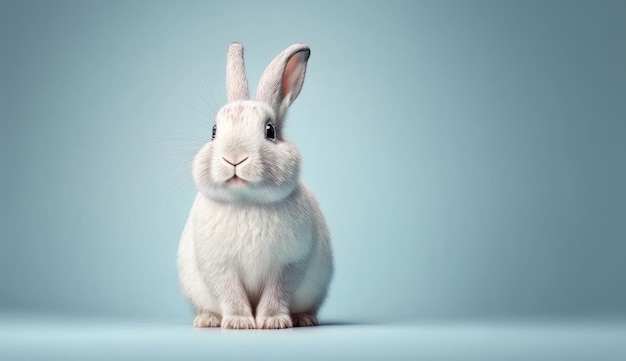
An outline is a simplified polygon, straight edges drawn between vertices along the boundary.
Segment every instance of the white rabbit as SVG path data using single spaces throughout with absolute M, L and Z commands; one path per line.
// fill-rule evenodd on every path
M 233 42 L 227 52 L 227 82 L 228 103 L 218 112 L 213 130 L 213 139 L 203 146 L 193 160 L 192 173 L 198 192 L 181 237 L 178 253 L 179 282 L 183 293 L 192 303 L 197 313 L 192 325 L 199 327 L 218 327 L 240 329 L 264 328 L 271 329 L 318 325 L 317 312 L 326 298 L 333 271 L 333 257 L 329 233 L 323 215 L 313 194 L 299 179 L 300 155 L 295 145 L 283 137 L 284 116 L 288 108 L 299 94 L 303 84 L 310 50 L 306 44 L 294 44 L 278 55 L 264 71 L 257 90 L 256 100 L 250 100 L 241 44 Z

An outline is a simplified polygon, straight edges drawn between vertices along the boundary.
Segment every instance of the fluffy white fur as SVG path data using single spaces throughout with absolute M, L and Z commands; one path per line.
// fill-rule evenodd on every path
M 179 281 L 183 293 L 193 304 L 197 312 L 193 325 L 197 327 L 252 328 L 281 328 L 317 325 L 317 313 L 325 299 L 333 272 L 333 259 L 329 233 L 314 194 L 299 180 L 300 155 L 296 147 L 282 136 L 285 112 L 300 92 L 303 83 L 310 51 L 306 44 L 296 44 L 286 49 L 267 67 L 260 81 L 256 100 L 248 100 L 248 85 L 244 67 L 242 46 L 236 42 L 229 47 L 227 58 L 227 86 L 229 102 L 216 115 L 216 137 L 201 149 L 194 159 L 192 173 L 198 192 L 181 237 L 178 254 Z M 275 128 L 275 139 L 265 137 L 268 123 Z

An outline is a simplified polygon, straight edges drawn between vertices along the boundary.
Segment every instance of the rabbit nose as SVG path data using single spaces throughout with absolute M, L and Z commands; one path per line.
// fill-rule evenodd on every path
M 227 157 L 222 157 L 223 160 L 229 164 L 233 166 L 236 166 L 242 163 L 248 159 L 249 157 L 250 156 L 246 156 L 244 157 L 240 157 L 239 160 L 237 160 L 233 161 L 226 158 Z M 236 157 L 235 159 L 237 159 Z

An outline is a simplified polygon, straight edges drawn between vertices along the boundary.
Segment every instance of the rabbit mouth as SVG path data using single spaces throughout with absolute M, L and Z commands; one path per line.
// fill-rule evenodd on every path
M 229 185 L 238 185 L 242 186 L 247 184 L 249 182 L 244 179 L 240 177 L 235 174 L 231 178 L 227 179 L 225 183 Z

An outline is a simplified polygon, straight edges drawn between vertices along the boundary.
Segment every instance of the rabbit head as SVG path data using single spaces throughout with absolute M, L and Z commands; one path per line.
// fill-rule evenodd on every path
M 300 155 L 296 146 L 283 137 L 284 118 L 289 107 L 299 94 L 303 84 L 310 51 L 306 44 L 295 44 L 282 51 L 266 68 L 259 83 L 255 100 L 249 100 L 248 82 L 245 71 L 242 44 L 234 43 L 228 47 L 227 58 L 226 79 L 228 103 L 219 110 L 216 116 L 212 139 L 204 145 L 194 159 L 192 169 L 194 181 L 200 193 L 216 201 L 234 203 L 269 203 L 279 201 L 291 194 L 298 184 L 300 169 Z

